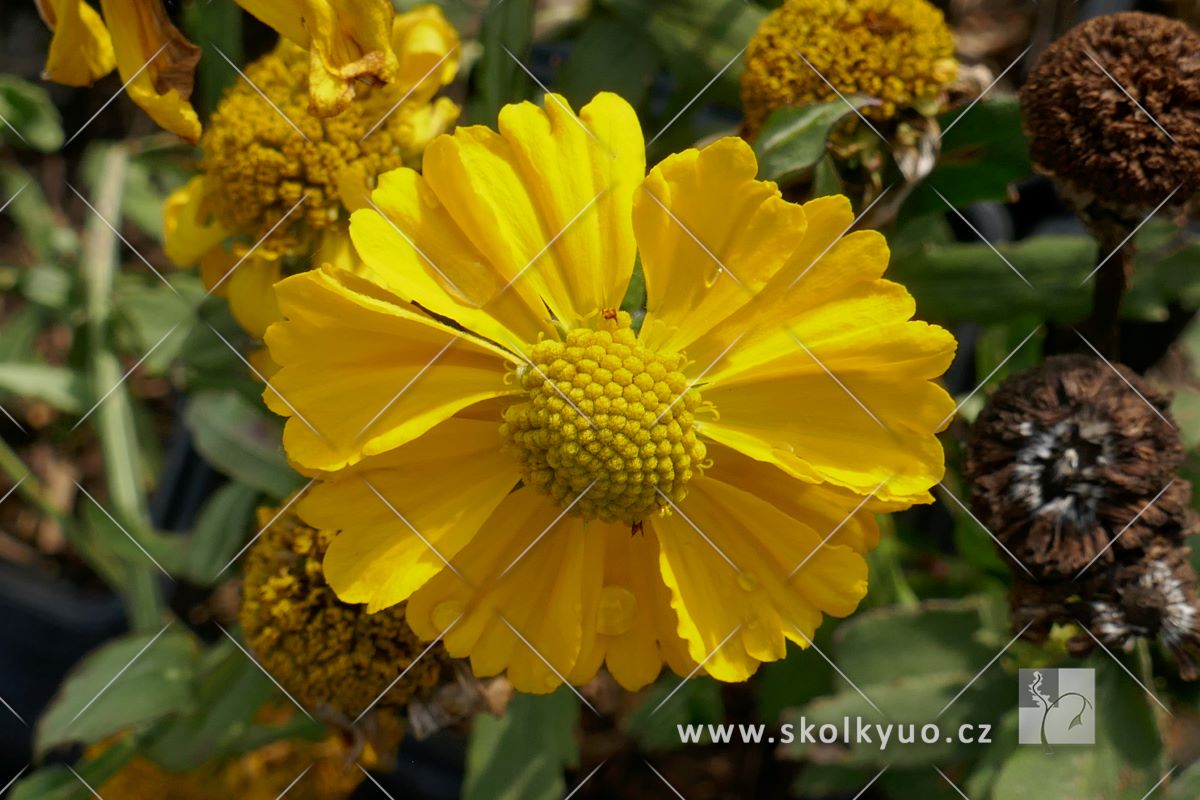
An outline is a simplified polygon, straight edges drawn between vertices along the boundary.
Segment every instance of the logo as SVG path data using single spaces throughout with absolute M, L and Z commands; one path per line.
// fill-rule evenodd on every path
M 1063 745 L 1095 744 L 1095 677 L 1093 669 L 1020 669 L 1019 674 L 1019 743 L 1024 744 Z

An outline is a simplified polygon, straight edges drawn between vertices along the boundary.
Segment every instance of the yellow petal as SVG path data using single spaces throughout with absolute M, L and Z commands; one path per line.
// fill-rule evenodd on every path
M 360 275 L 364 273 L 365 267 L 353 245 L 347 227 L 330 228 L 322 234 L 312 260 L 314 266 L 319 267 L 328 265 L 337 269 L 350 271 Z
M 897 509 L 877 501 L 868 501 L 862 496 L 829 484 L 815 484 L 798 480 L 773 464 L 755 460 L 737 451 L 714 442 L 708 442 L 708 456 L 712 463 L 705 471 L 705 476 L 755 495 L 789 516 L 807 521 L 830 544 L 847 546 L 863 555 L 877 546 L 880 534 L 873 512 Z
M 304 469 L 332 471 L 409 442 L 460 410 L 482 400 L 512 393 L 506 353 L 398 303 L 350 272 L 323 269 L 304 272 L 276 284 L 276 295 L 285 321 L 271 326 L 264 339 L 280 369 L 264 397 L 272 411 L 290 417 L 284 429 L 284 446 L 291 460 Z
M 640 337 L 647 346 L 670 351 L 679 351 L 750 300 L 783 265 L 805 236 L 806 218 L 802 207 L 784 201 L 774 183 L 756 181 L 757 165 L 752 149 L 741 139 L 725 138 L 701 150 L 691 150 L 669 157 L 653 169 L 635 196 L 634 225 L 646 280 L 647 313 Z
M 453 559 L 520 479 L 514 460 L 503 452 L 498 420 L 484 421 L 450 418 L 413 441 L 386 454 L 372 457 L 313 486 L 297 505 L 299 515 L 314 526 L 341 530 L 327 551 L 323 574 L 343 601 L 366 604 L 371 613 L 403 601 L 445 567 L 444 559 Z
M 176 266 L 185 267 L 194 265 L 208 252 L 228 237 L 229 233 L 218 221 L 202 212 L 202 205 L 206 190 L 204 176 L 195 176 L 169 196 L 164 206 L 164 248 L 167 255 Z
M 276 259 L 262 259 L 251 256 L 241 263 L 229 276 L 225 286 L 231 313 L 242 328 L 255 339 L 262 339 L 268 327 L 282 319 L 274 291 L 274 286 L 282 277 L 281 263 Z
M 101 0 L 101 6 L 111 37 L 118 70 L 123 81 L 127 83 L 126 94 L 162 127 L 193 143 L 199 139 L 201 128 L 198 117 L 189 101 L 193 86 L 193 73 L 201 54 L 201 49 L 188 42 L 170 20 L 162 3 L 143 0 Z
M 419 101 L 432 96 L 439 88 L 452 82 L 457 73 L 460 61 L 458 33 L 445 18 L 440 8 L 434 5 L 423 5 L 396 16 L 392 30 L 391 45 L 399 61 L 396 83 L 406 91 L 412 91 L 412 98 Z
M 480 127 L 459 128 L 453 135 L 436 138 L 426 150 L 423 173 L 446 212 L 478 252 L 485 255 L 499 276 L 535 288 L 558 320 L 572 326 L 620 303 L 633 267 L 635 249 L 630 218 L 633 192 L 644 171 L 643 139 L 635 112 L 617 95 L 601 93 L 576 116 L 559 96 L 547 95 L 545 110 L 528 103 L 506 106 L 500 114 L 499 133 Z
M 704 399 L 719 409 L 720 420 L 702 422 L 702 434 L 760 461 L 773 463 L 794 477 L 810 482 L 827 482 L 863 495 L 874 492 L 881 500 L 903 504 L 931 502 L 930 490 L 944 475 L 944 452 L 935 434 L 955 407 L 952 398 L 940 387 L 923 379 L 900 379 L 886 371 L 877 375 L 867 371 L 828 374 L 806 353 L 807 368 L 780 374 L 764 372 L 762 378 L 753 371 L 704 389 Z
M 539 334 L 554 334 L 546 311 L 536 291 L 524 282 L 511 283 L 457 226 L 423 176 L 410 169 L 399 169 L 380 175 L 378 187 L 371 196 L 375 207 L 356 211 L 351 218 L 350 232 L 357 252 L 362 256 L 370 279 L 402 298 L 455 321 L 482 336 L 517 349 L 521 343 L 537 341 Z
M 199 265 L 202 282 L 205 287 L 211 294 L 221 297 L 227 296 L 227 292 L 230 272 L 238 264 L 239 258 L 223 247 L 218 246 L 210 249 L 201 256 Z
M 582 636 L 581 599 L 597 585 L 602 573 L 594 567 L 604 558 L 604 540 L 590 535 L 577 516 L 559 517 L 561 511 L 536 490 L 523 488 L 507 496 L 467 546 L 452 561 L 455 570 L 443 569 L 411 597 L 407 606 L 407 620 L 418 635 L 429 640 L 449 629 L 443 640 L 451 656 L 468 657 L 477 676 L 492 676 L 506 670 L 510 682 L 516 690 L 535 694 L 553 691 L 574 666 L 580 652 Z
M 670 594 L 659 571 L 657 538 L 650 525 L 635 533 L 626 525 L 591 522 L 586 527 L 586 536 L 603 538 L 605 549 L 602 585 L 589 583 L 590 591 L 584 594 L 582 609 L 583 644 L 579 659 L 568 678 L 569 683 L 578 685 L 591 681 L 603 662 L 616 681 L 627 690 L 635 691 L 651 683 L 659 674 L 664 662 L 680 675 L 688 675 L 696 665 L 687 653 L 687 643 L 678 636 L 678 620 L 670 604 Z
M 36 5 L 43 19 L 54 34 L 51 41 L 43 74 L 45 79 L 72 86 L 87 86 L 112 71 L 116 64 L 111 38 L 100 16 L 83 0 L 37 0 Z
M 253 0 L 236 0 L 240 6 L 287 38 L 310 51 L 310 111 L 317 116 L 332 116 L 345 109 L 353 98 L 355 81 L 372 79 L 387 82 L 395 78 L 399 66 L 390 42 L 394 11 L 390 0 Z
M 777 660 L 786 656 L 786 639 L 806 646 L 825 614 L 844 616 L 852 612 L 867 591 L 867 568 L 862 556 L 845 546 L 821 545 L 821 538 L 807 522 L 789 517 L 753 495 L 707 477 L 692 482 L 680 512 L 653 519 L 661 550 L 660 566 L 679 618 L 679 633 L 688 642 L 691 659 L 705 663 L 705 671 L 721 681 L 741 681 L 753 674 L 760 662 Z

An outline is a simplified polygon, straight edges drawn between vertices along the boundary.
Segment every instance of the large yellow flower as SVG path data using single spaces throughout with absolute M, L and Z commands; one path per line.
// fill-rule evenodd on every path
M 954 409 L 950 397 L 932 381 L 949 365 L 956 343 L 945 330 L 912 320 L 915 303 L 903 287 L 882 279 L 889 255 L 883 236 L 867 230 L 843 236 L 854 216 L 843 196 L 788 204 L 773 183 L 759 181 L 751 147 L 733 137 L 667 158 L 645 177 L 644 142 L 636 114 L 622 99 L 602 93 L 576 116 L 560 97 L 503 108 L 498 132 L 473 126 L 436 139 L 426 150 L 422 175 L 405 168 L 382 175 L 371 207 L 353 214 L 350 234 L 367 268 L 361 275 L 329 266 L 284 280 L 275 288 L 284 320 L 265 336 L 278 370 L 264 397 L 287 420 L 283 442 L 295 467 L 320 479 L 298 504 L 300 514 L 316 527 L 340 529 L 325 558 L 325 575 L 343 600 L 382 609 L 406 600 L 409 625 L 426 640 L 442 635 L 450 655 L 469 658 L 479 676 L 506 673 L 516 689 L 535 693 L 589 680 L 603 663 L 626 688 L 645 686 L 665 664 L 685 674 L 698 664 L 721 681 L 745 680 L 761 662 L 783 658 L 788 639 L 804 647 L 824 616 L 851 614 L 867 590 L 866 553 L 879 538 L 871 513 L 926 502 L 943 472 L 943 453 L 934 433 Z M 649 301 L 639 333 L 619 307 L 639 257 Z
M 458 66 L 457 35 L 435 6 L 423 6 L 397 17 L 390 0 L 236 0 L 242 7 L 306 51 L 307 89 L 311 113 L 324 117 L 342 113 L 354 97 L 356 83 L 393 83 L 425 100 L 453 78 Z M 73 86 L 88 85 L 117 68 L 132 100 L 164 128 L 194 143 L 200 136 L 201 124 L 189 100 L 200 49 L 188 42 L 171 22 L 162 0 L 100 0 L 103 18 L 83 0 L 36 0 L 40 13 L 54 33 L 44 71 L 46 79 Z
M 200 264 L 206 286 L 228 297 L 233 315 L 250 334 L 260 338 L 269 324 L 279 318 L 271 286 L 289 271 L 308 267 L 314 257 L 351 268 L 355 263 L 348 235 L 349 211 L 364 205 L 378 174 L 405 164 L 418 165 L 425 145 L 455 122 L 460 109 L 448 98 L 432 99 L 427 87 L 413 83 L 361 88 L 354 104 L 339 116 L 323 120 L 307 113 L 311 73 L 308 55 L 298 46 L 284 39 L 274 50 L 245 69 L 248 80 L 235 84 L 223 96 L 201 140 L 201 174 L 173 194 L 165 206 L 164 238 L 167 255 L 181 268 Z M 421 30 L 434 18 L 444 21 L 436 9 L 424 8 L 396 18 L 396 30 Z M 404 61 L 431 55 L 426 43 L 415 42 L 416 52 L 400 51 Z M 438 38 L 446 45 L 439 58 L 445 58 L 458 44 L 451 28 L 449 37 Z M 453 69 L 440 72 L 434 89 L 453 79 Z

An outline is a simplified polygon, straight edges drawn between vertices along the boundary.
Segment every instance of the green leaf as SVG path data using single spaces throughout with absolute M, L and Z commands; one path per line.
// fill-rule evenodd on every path
M 698 677 L 680 686 L 680 678 L 672 673 L 665 675 L 645 692 L 641 703 L 621 724 L 621 728 L 638 743 L 641 749 L 651 752 L 677 749 L 683 746 L 676 725 L 721 723 L 723 715 L 723 704 L 719 686 L 714 680 Z
M 658 67 L 658 56 L 653 44 L 637 29 L 620 20 L 604 15 L 595 15 L 586 20 L 578 39 L 573 42 L 571 53 L 556 76 L 554 90 L 561 92 L 576 109 L 582 107 L 601 91 L 615 92 L 636 108 L 641 106 L 646 97 Z
M 188 39 L 201 45 L 205 49 L 196 71 L 197 90 L 192 97 L 198 108 L 210 114 L 215 108 L 224 90 L 240 79 L 235 68 L 225 61 L 221 53 L 235 64 L 245 63 L 242 54 L 242 11 L 233 0 L 209 0 L 202 4 L 190 3 L 183 6 L 183 25 L 188 35 Z
M 679 107 L 671 108 L 666 118 L 672 116 L 703 87 L 714 81 L 701 101 L 722 103 L 731 107 L 739 106 L 740 54 L 767 13 L 763 8 L 741 0 L 658 0 L 652 4 L 639 0 L 601 0 L 601 5 L 611 10 L 628 24 L 646 32 L 667 64 L 672 77 L 678 84 Z
M 296 714 L 289 722 L 277 725 L 262 725 L 254 721 L 261 706 L 280 695 L 272 682 L 231 641 L 224 639 L 206 653 L 197 684 L 195 703 L 184 713 L 164 724 L 146 746 L 146 755 L 167 769 L 176 772 L 188 771 L 222 758 L 240 755 L 282 738 L 318 738 L 326 732 L 322 725 L 301 714 Z
M 215 583 L 223 569 L 235 555 L 250 535 L 259 494 L 257 489 L 238 483 L 230 483 L 220 488 L 206 503 L 191 535 L 181 566 L 182 573 L 195 584 L 206 586 Z
M 0 168 L 0 190 L 3 198 L 0 203 L 8 202 L 4 215 L 15 223 L 24 237 L 24 241 L 39 259 L 48 262 L 65 261 L 73 258 L 79 247 L 78 237 L 73 229 L 49 203 L 40 185 L 29 172 L 14 164 L 2 164 Z
M 1096 742 L 1094 746 L 1058 746 L 1051 751 L 1037 746 L 1019 747 L 1004 765 L 996 780 L 991 800 L 1029 800 L 1033 798 L 1086 798 L 1090 800 L 1141 800 L 1162 776 L 1162 743 L 1151 707 L 1152 702 L 1134 680 L 1104 654 L 1099 654 L 1089 662 L 1096 670 Z
M 190 400 L 184 415 L 185 422 L 193 435 L 197 449 L 205 459 L 217 469 L 235 480 L 278 499 L 288 495 L 302 484 L 301 478 L 291 470 L 282 451 L 280 423 L 259 405 L 254 404 L 233 390 L 197 392 Z
M 90 654 L 71 671 L 40 720 L 35 731 L 35 752 L 40 757 L 53 747 L 76 742 L 91 744 L 128 727 L 145 724 L 185 707 L 192 700 L 195 642 L 185 631 L 168 629 L 155 634 L 132 634 L 109 642 Z
M 500 110 L 504 105 L 531 97 L 531 80 L 524 70 L 533 38 L 535 0 L 507 0 L 502 4 L 492 3 L 484 19 L 480 38 L 483 48 L 483 53 L 473 72 L 473 81 L 476 91 L 468 107 L 468 119 L 475 124 L 484 124 L 494 127 Z
M 979 634 L 984 627 L 981 602 L 973 600 L 959 601 L 932 600 L 915 607 L 892 607 L 873 609 L 856 615 L 839 626 L 834 636 L 834 660 L 846 675 L 870 694 L 870 687 L 890 683 L 900 676 L 915 676 L 972 673 L 989 660 L 995 651 L 988 643 L 981 642 Z
M 778 109 L 769 116 L 753 146 L 758 159 L 760 179 L 787 182 L 796 178 L 808 171 L 826 154 L 826 144 L 829 134 L 839 123 L 856 110 L 878 102 L 867 96 L 852 95 L 846 98 L 813 105 Z
M 10 392 L 19 396 L 39 399 L 66 413 L 78 413 L 85 409 L 89 395 L 87 382 L 77 371 L 45 364 L 33 363 L 0 363 L 0 391 Z
M 981 101 L 967 111 L 957 109 L 941 116 L 939 122 L 943 133 L 941 153 L 936 167 L 906 201 L 901 215 L 908 217 L 931 213 L 944 213 L 947 209 L 945 202 L 933 191 L 934 187 L 958 209 L 982 200 L 1004 202 L 1012 199 L 1013 184 L 1033 173 L 1028 153 L 1028 141 L 1023 132 L 1018 100 L 1010 96 L 994 96 Z
M 927 674 L 911 676 L 897 671 L 888 683 L 860 686 L 867 698 L 850 687 L 834 695 L 822 698 L 800 709 L 785 712 L 783 720 L 794 725 L 795 740 L 779 747 L 785 757 L 848 765 L 911 765 L 941 763 L 978 753 L 980 746 L 959 742 L 955 735 L 949 743 L 944 737 L 959 730 L 961 725 L 995 724 L 1013 702 L 1012 681 L 998 668 L 992 668 L 962 692 L 976 672 Z M 800 734 L 801 725 L 812 725 L 814 731 L 823 725 L 834 725 L 841 732 L 848 719 L 852 746 L 831 751 L 828 747 L 802 742 Z M 901 743 L 894 728 L 885 748 L 878 732 L 871 727 L 871 743 L 855 741 L 859 718 L 868 726 L 892 722 L 905 727 L 915 726 L 913 744 Z M 921 728 L 936 721 L 941 734 L 936 741 L 927 743 L 921 740 Z M 882 716 L 866 698 L 883 711 Z M 987 664 L 986 658 L 975 670 Z
M 476 715 L 467 753 L 464 800 L 560 800 L 566 793 L 564 770 L 578 763 L 578 746 L 574 737 L 580 709 L 577 700 L 568 689 L 561 687 L 554 693 L 547 695 L 516 694 L 501 718 L 488 715 Z
M 41 769 L 17 783 L 13 788 L 7 800 L 91 800 L 94 796 L 91 790 L 64 766 L 55 764 Z M 136 755 L 139 744 L 137 737 L 122 737 L 108 745 L 100 755 L 74 767 L 88 785 L 98 789 Z
M 16 146 L 24 146 L 43 152 L 55 152 L 62 144 L 64 139 L 61 118 L 49 94 L 44 88 L 11 75 L 0 75 L 0 116 L 3 120 L 0 124 L 0 136 Z

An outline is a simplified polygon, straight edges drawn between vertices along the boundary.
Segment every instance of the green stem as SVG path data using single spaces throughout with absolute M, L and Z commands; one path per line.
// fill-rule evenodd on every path
M 113 229 L 119 225 L 128 154 L 122 146 L 111 146 L 101 155 L 100 184 L 93 204 L 97 212 L 87 222 L 81 265 L 85 296 L 87 342 L 93 395 L 100 404 L 92 414 L 102 451 L 111 512 L 119 519 L 137 520 L 149 529 L 149 514 L 143 487 L 143 475 L 130 398 L 124 380 L 124 374 L 111 335 L 112 300 L 117 269 L 117 237 Z M 136 561 L 126 558 L 127 582 L 126 587 L 131 626 L 136 630 L 155 630 L 159 628 L 164 607 L 156 569 L 149 560 Z M 132 535 L 137 536 L 142 526 L 133 526 Z
M 1149 642 L 1145 637 L 1137 640 L 1134 651 L 1137 671 L 1140 679 L 1147 689 L 1153 691 L 1154 683 L 1153 661 Z M 1160 738 L 1164 740 L 1171 729 L 1171 722 L 1170 713 L 1156 702 L 1151 702 L 1150 707 L 1155 716 L 1156 725 Z M 1162 748 L 1161 765 L 1163 772 L 1171 765 L 1166 748 Z

